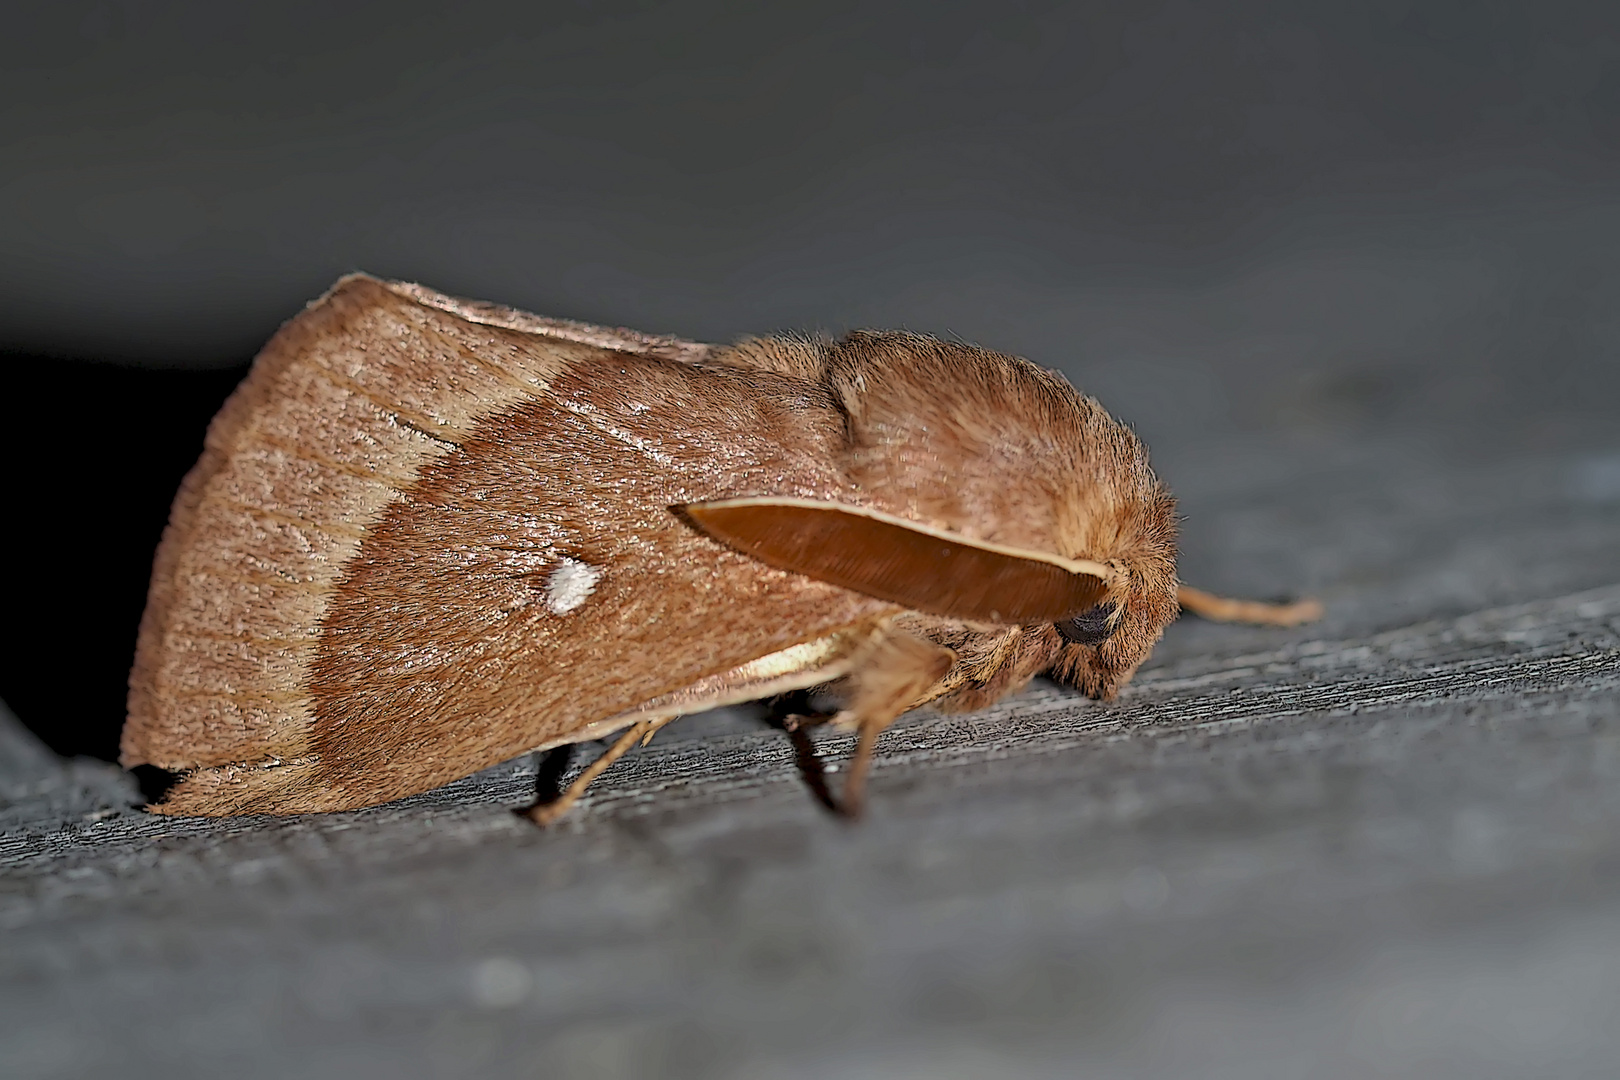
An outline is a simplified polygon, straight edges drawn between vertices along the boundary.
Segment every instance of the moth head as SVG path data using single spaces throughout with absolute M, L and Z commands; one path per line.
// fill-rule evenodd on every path
M 1174 510 L 1171 498 L 1156 486 L 1131 503 L 1115 508 L 1107 551 L 1100 551 L 1111 570 L 1107 599 L 1053 624 L 1062 647 L 1050 672 L 1054 677 L 1104 701 L 1113 698 L 1147 657 L 1167 626 L 1179 613 L 1176 595 Z

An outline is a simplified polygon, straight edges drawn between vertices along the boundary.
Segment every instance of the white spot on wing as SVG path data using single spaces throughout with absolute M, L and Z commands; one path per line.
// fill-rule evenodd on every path
M 548 577 L 546 585 L 546 605 L 552 613 L 562 615 L 582 605 L 591 594 L 602 573 L 600 569 L 584 562 L 570 558 L 564 558 Z

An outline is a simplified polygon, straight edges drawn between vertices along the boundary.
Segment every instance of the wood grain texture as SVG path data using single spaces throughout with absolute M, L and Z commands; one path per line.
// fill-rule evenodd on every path
M 855 831 L 817 810 L 779 732 L 685 720 L 620 764 L 563 828 L 538 835 L 509 812 L 532 797 L 534 772 L 519 761 L 383 809 L 302 819 L 171 819 L 131 812 L 120 780 L 55 761 L 0 806 L 0 924 L 9 934 L 0 983 L 0 1072 L 40 1077 L 131 1068 L 142 1078 L 182 1074 L 197 1055 L 198 1030 L 219 1033 L 210 1050 L 242 1076 L 347 1075 L 434 1075 L 441 1060 L 454 1071 L 516 1072 L 543 1060 L 589 1076 L 604 1043 L 628 1060 L 617 1076 L 824 1075 L 842 1061 L 932 1069 L 941 1048 L 996 1075 L 1056 1075 L 1039 1066 L 1123 1054 L 1147 1076 L 1172 1047 L 1192 1079 L 1216 1059 L 1233 1075 L 1265 1075 L 1276 1043 L 1356 1057 L 1331 1076 L 1361 1076 L 1366 1059 L 1477 1078 L 1479 1041 L 1507 1063 L 1484 1076 L 1602 1075 L 1618 1046 L 1611 1021 L 1620 908 L 1620 590 L 1613 587 L 1387 630 L 1253 631 L 1238 654 L 1184 649 L 1206 626 L 1177 627 L 1182 656 L 1157 662 L 1109 707 L 1045 686 L 971 717 L 913 713 L 884 736 L 872 783 L 882 814 Z M 506 998 L 486 991 L 490 970 L 526 976 Z M 1221 1028 L 1254 1035 L 1210 1046 L 1209 1012 L 1218 1005 Z M 401 1017 L 380 1031 L 339 1019 L 374 1013 Z M 838 1024 L 833 1041 L 803 1022 L 813 1012 Z M 820 750 L 837 761 L 850 741 L 829 732 Z M 1389 1019 L 1416 999 L 1448 1009 Z M 1045 1058 L 1028 1067 L 1019 1049 L 1033 1036 Z

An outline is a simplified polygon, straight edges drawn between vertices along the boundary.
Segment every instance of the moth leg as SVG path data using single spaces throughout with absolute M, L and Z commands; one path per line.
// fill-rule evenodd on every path
M 1269 625 L 1291 626 L 1314 621 L 1323 615 L 1323 606 L 1313 598 L 1286 604 L 1267 603 L 1221 597 L 1186 585 L 1179 585 L 1177 596 L 1180 608 L 1212 621 L 1235 622 Z
M 881 637 L 850 677 L 849 705 L 835 718 L 837 722 L 857 728 L 857 744 L 843 787 L 839 810 L 850 819 L 859 817 L 863 807 L 864 788 L 877 738 L 899 715 L 925 697 L 928 690 L 950 670 L 956 655 L 948 649 L 909 634 L 889 632 Z
M 783 714 L 774 718 L 776 723 L 784 730 L 791 732 L 798 732 L 832 722 L 845 722 L 846 718 L 843 711 L 833 712 L 796 712 Z
M 814 709 L 810 690 L 802 689 L 781 694 L 771 700 L 768 722 L 791 734 L 832 721 L 842 715 L 837 711 L 819 711 Z
M 840 806 L 828 787 L 826 770 L 807 731 L 811 727 L 833 721 L 841 715 L 838 711 L 815 710 L 811 689 L 798 689 L 781 694 L 769 700 L 767 722 L 785 733 L 793 751 L 795 764 L 803 781 L 816 801 L 829 811 L 837 812 Z
M 545 751 L 537 751 L 534 755 L 536 770 L 535 788 L 536 804 L 548 803 L 561 795 L 561 782 L 571 763 L 576 744 L 565 744 Z
M 542 828 L 554 823 L 583 795 L 589 785 L 639 740 L 645 745 L 658 730 L 679 717 L 671 716 L 640 721 L 629 728 L 601 755 L 594 761 L 555 799 L 520 812 Z
M 796 765 L 804 782 L 817 802 L 830 811 L 839 812 L 839 804 L 828 787 L 826 770 L 817 754 L 815 746 L 803 727 L 786 722 L 800 718 L 789 716 L 780 721 L 780 725 L 787 736 L 793 751 Z M 834 716 L 828 715 L 824 720 L 831 720 Z

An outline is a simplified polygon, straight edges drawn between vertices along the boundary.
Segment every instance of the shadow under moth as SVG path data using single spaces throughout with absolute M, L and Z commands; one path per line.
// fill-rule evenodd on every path
M 361 808 L 422 792 L 527 752 L 622 734 L 560 797 L 530 811 L 542 824 L 557 817 L 611 761 L 682 714 L 829 685 L 842 707 L 831 719 L 859 733 L 841 804 L 853 814 L 878 734 L 902 712 L 926 703 L 953 711 L 983 707 L 1045 672 L 1095 698 L 1113 698 L 1182 607 L 1214 617 L 1291 624 L 1314 616 L 1315 606 L 1230 602 L 1177 585 L 1174 507 L 1135 436 L 1058 375 L 1022 359 L 905 332 L 857 332 L 841 340 L 762 337 L 723 347 L 561 321 L 354 274 L 279 330 L 210 426 L 202 455 L 179 489 L 156 559 L 131 677 L 121 761 L 180 774 L 155 812 L 180 815 L 288 814 Z

